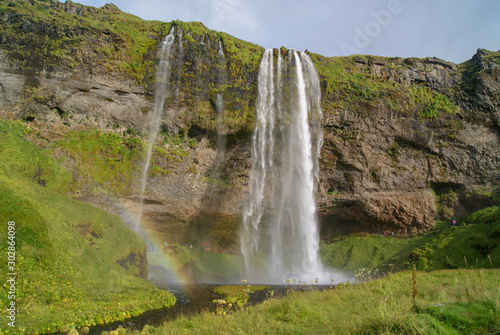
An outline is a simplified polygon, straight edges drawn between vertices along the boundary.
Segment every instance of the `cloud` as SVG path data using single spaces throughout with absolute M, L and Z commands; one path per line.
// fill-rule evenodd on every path
M 263 46 L 267 48 L 283 46 L 300 50 L 306 49 L 327 56 L 340 56 L 344 54 L 341 46 L 346 43 L 352 46 L 360 53 L 386 56 L 417 57 L 434 56 L 459 63 L 470 58 L 478 47 L 497 51 L 500 47 L 500 21 L 497 16 L 500 11 L 500 0 L 478 0 L 473 2 L 466 0 L 360 0 L 347 2 L 342 0 L 313 0 L 309 1 L 295 0 L 284 1 L 280 0 L 145 0 L 139 1 L 125 0 L 112 1 L 122 10 L 148 20 L 158 20 L 166 22 L 177 19 L 184 21 L 201 21 L 208 27 Z M 80 0 L 84 4 L 100 7 L 110 0 Z M 388 24 L 377 13 L 390 12 L 391 6 L 401 10 L 392 12 Z M 369 41 L 362 42 L 359 31 L 367 35 Z
M 212 14 L 207 17 L 207 23 L 210 27 L 219 31 L 223 31 L 242 39 L 254 42 L 262 38 L 266 34 L 265 27 L 261 22 L 256 7 L 250 5 L 248 1 L 240 0 L 214 0 L 212 3 Z

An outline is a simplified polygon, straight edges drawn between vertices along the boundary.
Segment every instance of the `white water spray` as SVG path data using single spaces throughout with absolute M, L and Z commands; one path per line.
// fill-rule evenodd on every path
M 255 282 L 283 284 L 283 280 L 292 278 L 308 282 L 317 278 L 324 283 L 328 283 L 334 277 L 332 273 L 326 273 L 319 259 L 319 232 L 315 196 L 319 173 L 318 159 L 323 140 L 321 125 L 322 113 L 320 105 L 320 94 L 319 77 L 309 57 L 304 53 L 300 54 L 292 50 L 284 60 L 279 52 L 276 69 L 272 50 L 266 50 L 261 61 L 258 78 L 258 96 L 256 108 L 256 125 L 252 140 L 252 157 L 253 161 L 249 187 L 249 198 L 243 210 L 243 229 L 240 236 L 242 253 L 244 257 L 248 280 Z
M 174 28 L 173 26 L 169 33 L 161 43 L 159 63 L 156 75 L 154 106 L 150 127 L 145 161 L 141 173 L 140 207 L 139 211 L 138 220 L 136 226 L 136 232 L 139 231 L 139 225 L 142 219 L 144 200 L 144 196 L 149 168 L 152 154 L 153 145 L 160 128 L 165 98 L 168 92 L 170 75 L 170 57 L 175 38 L 174 33 Z

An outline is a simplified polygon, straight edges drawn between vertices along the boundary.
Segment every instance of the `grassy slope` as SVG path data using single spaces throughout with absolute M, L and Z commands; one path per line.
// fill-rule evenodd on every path
M 6 255 L 7 241 L 7 222 L 16 221 L 16 271 L 19 275 L 16 284 L 18 315 L 17 331 L 33 334 L 39 332 L 50 332 L 69 327 L 107 322 L 138 314 L 146 310 L 174 304 L 174 299 L 169 293 L 155 289 L 151 284 L 138 277 L 139 269 L 133 264 L 126 270 L 116 263 L 131 253 L 142 254 L 145 248 L 141 239 L 129 231 L 119 218 L 96 208 L 70 199 L 60 194 L 67 192 L 72 177 L 62 170 L 40 149 L 22 138 L 28 129 L 18 123 L 2 122 L 0 126 L 0 200 L 0 246 L 2 254 Z M 7 284 L 0 289 L 1 317 L 5 317 L 7 303 Z M 2 261 L 0 265 L 2 273 L 7 273 L 6 263 Z M 6 323 L 1 323 L 0 329 L 5 330 Z
M 73 172 L 73 179 L 72 188 L 75 192 L 97 194 L 101 193 L 118 195 L 125 194 L 132 189 L 134 177 L 140 167 L 139 163 L 143 158 L 144 143 L 140 138 L 133 136 L 121 136 L 115 133 L 105 132 L 98 129 L 94 129 L 88 132 L 84 131 L 72 130 L 66 133 L 63 139 L 51 143 L 51 150 L 54 156 L 60 156 L 61 165 Z
M 182 317 L 157 328 L 146 327 L 140 334 L 327 334 L 496 334 L 500 329 L 500 273 L 496 270 L 447 270 L 428 273 L 418 272 L 416 284 L 418 294 L 414 305 L 412 294 L 412 274 L 408 271 L 389 276 L 385 278 L 354 286 L 346 286 L 322 292 L 312 292 L 308 293 L 292 292 L 283 299 L 273 299 L 260 305 L 228 315 L 222 316 L 206 313 L 193 317 Z
M 478 211 L 459 221 L 458 226 L 453 227 L 446 223 L 441 223 L 435 230 L 416 237 L 395 238 L 391 237 L 355 237 L 347 238 L 335 243 L 321 245 L 322 260 L 324 264 L 348 271 L 355 271 L 362 268 L 379 268 L 384 271 L 390 268 L 403 269 L 409 268 L 414 262 L 420 270 L 434 270 L 450 268 L 458 268 L 471 266 L 478 268 L 500 267 L 500 207 L 496 206 Z

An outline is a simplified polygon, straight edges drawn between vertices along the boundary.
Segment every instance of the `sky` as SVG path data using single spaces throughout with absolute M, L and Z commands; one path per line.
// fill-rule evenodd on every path
M 156 20 L 167 22 L 177 19 L 183 21 L 200 21 L 210 29 L 228 33 L 238 38 L 269 48 L 278 48 L 282 46 L 302 51 L 306 50 L 326 56 L 344 56 L 354 54 L 364 54 L 393 57 L 436 57 L 459 64 L 471 58 L 479 47 L 493 51 L 500 51 L 500 1 L 494 0 L 307 0 L 112 0 L 121 10 L 147 20 Z M 72 0 L 75 2 L 100 8 L 111 0 Z

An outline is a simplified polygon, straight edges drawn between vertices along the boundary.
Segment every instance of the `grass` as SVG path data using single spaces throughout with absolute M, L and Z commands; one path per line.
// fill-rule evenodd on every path
M 383 77 L 372 73 L 370 62 L 375 58 L 395 70 L 403 72 L 403 66 L 394 65 L 389 58 L 368 56 L 334 57 L 325 57 L 315 54 L 310 55 L 321 78 L 323 107 L 326 114 L 333 113 L 335 109 L 346 109 L 357 113 L 364 117 L 368 117 L 367 111 L 371 107 L 379 105 L 405 116 L 414 115 L 420 120 L 427 119 L 435 119 L 446 114 L 454 114 L 458 112 L 458 108 L 449 96 L 433 92 L 428 87 L 420 86 L 407 86 L 390 81 Z M 366 64 L 362 66 L 356 63 L 356 59 L 362 59 Z
M 248 308 L 248 301 L 250 297 L 250 294 L 259 291 L 264 290 L 269 288 L 268 286 L 260 285 L 245 285 L 246 280 L 242 280 L 243 285 L 232 285 L 218 286 L 213 291 L 224 299 L 214 299 L 213 302 L 216 306 L 216 315 L 226 315 L 229 313 L 246 308 Z M 274 293 L 272 291 L 272 296 Z
M 348 237 L 334 243 L 322 244 L 320 248 L 322 261 L 326 265 L 348 271 L 355 271 L 362 268 L 378 268 L 382 271 L 410 269 L 411 264 L 416 264 L 419 270 L 436 270 L 467 267 L 471 266 L 478 268 L 500 267 L 500 207 L 494 206 L 473 213 L 458 221 L 458 226 L 452 226 L 447 222 L 439 222 L 434 230 L 417 236 L 378 237 L 374 236 L 362 237 Z
M 424 272 L 417 272 L 417 281 L 418 295 L 414 303 L 412 296 L 412 276 L 410 270 L 359 285 L 353 286 L 348 285 L 330 290 L 306 293 L 293 291 L 283 298 L 267 301 L 260 305 L 226 315 L 216 315 L 207 312 L 193 317 L 184 316 L 157 328 L 147 327 L 141 334 L 246 334 L 250 333 L 267 334 L 466 334 L 481 334 L 494 333 L 500 331 L 500 296 L 499 291 L 500 275 L 498 270 L 447 270 L 428 273 Z
M 346 271 L 353 272 L 359 269 L 366 268 L 378 268 L 382 271 L 387 271 L 397 269 L 402 269 L 405 267 L 403 263 L 408 260 L 413 250 L 422 243 L 422 237 L 417 237 L 406 239 L 394 238 L 389 237 L 350 237 L 334 243 L 324 244 L 320 245 L 320 253 L 323 264 Z
M 145 246 L 139 236 L 131 232 L 121 221 L 118 216 L 111 215 L 97 208 L 71 199 L 64 195 L 71 191 L 67 186 L 72 179 L 70 174 L 58 166 L 48 153 L 51 149 L 40 149 L 24 139 L 29 129 L 20 123 L 2 121 L 0 125 L 0 156 L 6 158 L 0 161 L 0 248 L 1 254 L 7 254 L 7 222 L 15 221 L 16 271 L 18 275 L 16 282 L 17 325 L 15 334 L 32 334 L 52 332 L 71 328 L 105 323 L 141 313 L 147 310 L 171 306 L 176 300 L 170 293 L 156 289 L 148 282 L 140 277 L 145 272 L 141 270 L 145 265 Z M 5 282 L 0 289 L 0 317 L 5 318 L 9 301 L 7 291 L 8 287 Z M 8 274 L 7 265 L 4 261 L 0 266 L 0 271 Z M 7 323 L 0 323 L 0 332 L 6 332 Z
M 223 297 L 227 297 L 238 296 L 247 293 L 253 293 L 257 291 L 264 290 L 269 288 L 268 286 L 260 285 L 247 285 L 244 284 L 240 285 L 229 285 L 217 286 L 214 290 L 214 292 Z
M 413 251 L 410 259 L 415 262 L 420 269 L 427 270 L 446 268 L 457 268 L 473 266 L 475 268 L 500 267 L 500 245 L 499 241 L 500 233 L 500 221 L 497 219 L 500 214 L 500 207 L 497 206 L 484 209 L 473 214 L 459 222 L 459 227 L 447 226 L 443 229 L 427 236 L 420 246 Z M 492 219 L 496 212 L 497 220 Z M 478 220 L 483 217 L 484 221 Z
M 71 130 L 67 133 L 62 140 L 52 143 L 53 154 L 61 157 L 62 165 L 73 172 L 74 188 L 83 193 L 95 193 L 122 194 L 131 191 L 134 174 L 139 168 L 143 153 L 144 143 L 138 138 L 133 136 L 123 137 L 115 133 L 107 132 L 106 133 L 96 128 L 88 132 Z

